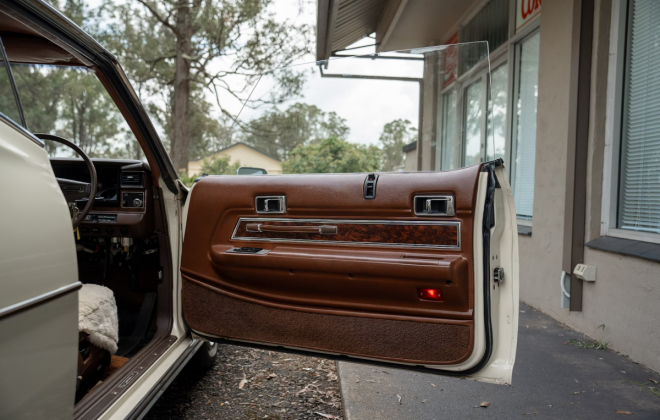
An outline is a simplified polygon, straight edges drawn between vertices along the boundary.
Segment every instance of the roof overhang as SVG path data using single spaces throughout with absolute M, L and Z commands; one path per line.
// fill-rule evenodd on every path
M 376 51 L 383 52 L 438 45 L 447 42 L 458 29 L 460 23 L 488 2 L 484 0 L 318 0 L 317 9 L 317 60 L 324 60 L 370 34 L 376 33 Z

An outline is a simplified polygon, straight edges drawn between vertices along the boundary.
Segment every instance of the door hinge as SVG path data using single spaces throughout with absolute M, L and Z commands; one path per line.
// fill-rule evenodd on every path
M 499 285 L 503 284 L 504 280 L 504 272 L 503 268 L 499 267 L 495 268 L 494 269 L 493 278 L 494 282 L 498 284 Z

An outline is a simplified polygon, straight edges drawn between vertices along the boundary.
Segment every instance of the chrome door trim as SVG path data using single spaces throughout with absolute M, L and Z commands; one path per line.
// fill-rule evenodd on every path
M 285 214 L 287 209 L 286 208 L 286 195 L 271 195 L 267 196 L 255 196 L 255 211 L 259 214 Z M 258 204 L 259 199 L 264 200 L 264 204 L 268 209 L 268 201 L 275 201 L 279 202 L 279 211 L 274 211 L 260 210 Z
M 312 243 L 336 245 L 364 246 L 385 247 L 408 248 L 438 249 L 461 250 L 461 222 L 455 221 L 430 221 L 408 220 L 383 220 L 361 219 L 338 219 L 276 218 L 254 217 L 239 217 L 230 239 L 238 241 L 294 243 Z M 395 243 L 369 242 L 334 241 L 326 240 L 299 239 L 264 238 L 252 237 L 240 237 L 236 236 L 239 227 L 242 222 L 283 222 L 304 223 L 327 224 L 376 224 L 399 225 L 431 225 L 435 226 L 440 225 L 456 226 L 457 230 L 457 245 L 450 245 L 415 244 Z
M 82 283 L 78 281 L 76 282 L 59 288 L 43 294 L 0 309 L 0 318 L 6 317 L 21 311 L 38 305 L 50 300 L 78 290 L 82 287 Z
M 413 201 L 413 209 L 416 216 L 431 217 L 455 217 L 454 195 L 415 195 Z M 429 206 L 431 201 L 443 201 L 447 203 L 446 211 L 447 212 L 443 214 L 439 213 L 431 213 Z M 426 199 L 426 212 L 417 212 L 416 207 L 417 199 Z

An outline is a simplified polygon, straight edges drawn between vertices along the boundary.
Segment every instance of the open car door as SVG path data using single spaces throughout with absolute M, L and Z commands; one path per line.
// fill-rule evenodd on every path
M 194 333 L 215 342 L 229 341 L 252 346 L 272 346 L 272 350 L 307 351 L 318 356 L 412 368 L 441 374 L 465 376 L 501 383 L 510 383 L 516 348 L 518 311 L 518 256 L 516 221 L 511 190 L 503 167 L 495 162 L 447 172 L 407 173 L 205 177 L 193 187 L 189 200 L 181 266 L 183 312 L 185 320 Z M 374 199 L 364 199 L 371 192 Z
M 518 260 L 516 215 L 511 188 L 501 159 L 443 172 L 393 172 L 235 176 L 229 175 L 204 177 L 192 187 L 183 215 L 187 214 L 181 262 L 183 318 L 194 333 L 211 341 L 223 341 L 278 350 L 306 352 L 323 357 L 380 364 L 510 384 L 516 349 L 518 321 Z M 471 43 L 461 52 L 454 47 L 435 47 L 384 56 L 376 55 L 320 62 L 307 71 L 305 101 L 313 102 L 314 110 L 337 109 L 337 118 L 329 119 L 329 130 L 345 120 L 351 131 L 360 132 L 353 142 L 379 136 L 359 126 L 392 121 L 392 112 L 400 112 L 398 121 L 410 120 L 408 103 L 420 103 L 420 133 L 436 116 L 423 108 L 427 96 L 408 98 L 400 92 L 427 95 L 421 87 L 432 85 L 433 77 L 445 77 L 433 64 L 454 56 L 484 58 L 488 47 Z M 486 143 L 486 106 L 489 102 L 489 65 L 472 81 L 474 95 L 466 95 L 466 123 L 462 162 L 484 161 L 488 154 L 479 155 L 479 144 Z M 252 95 L 270 94 L 278 82 L 277 73 L 272 77 L 263 76 Z M 234 124 L 252 131 L 235 136 L 240 139 L 269 130 L 261 125 L 255 133 L 253 120 Z M 289 121 L 295 128 L 288 131 L 293 137 L 310 126 Z M 319 139 L 299 144 L 323 150 Z M 317 160 L 330 159 L 331 151 L 324 151 Z M 371 149 L 355 147 L 355 155 Z M 296 104 L 288 109 L 300 109 L 307 105 Z M 283 158 L 301 155 L 289 151 Z M 391 150 L 402 153 L 399 145 Z

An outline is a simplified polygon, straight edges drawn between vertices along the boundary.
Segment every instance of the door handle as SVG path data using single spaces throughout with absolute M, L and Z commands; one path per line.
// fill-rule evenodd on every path
M 314 234 L 333 235 L 338 233 L 338 229 L 337 226 L 330 226 L 326 225 L 318 226 L 282 226 L 266 225 L 259 223 L 248 223 L 246 227 L 248 232 L 269 232 L 292 233 L 303 233 Z

